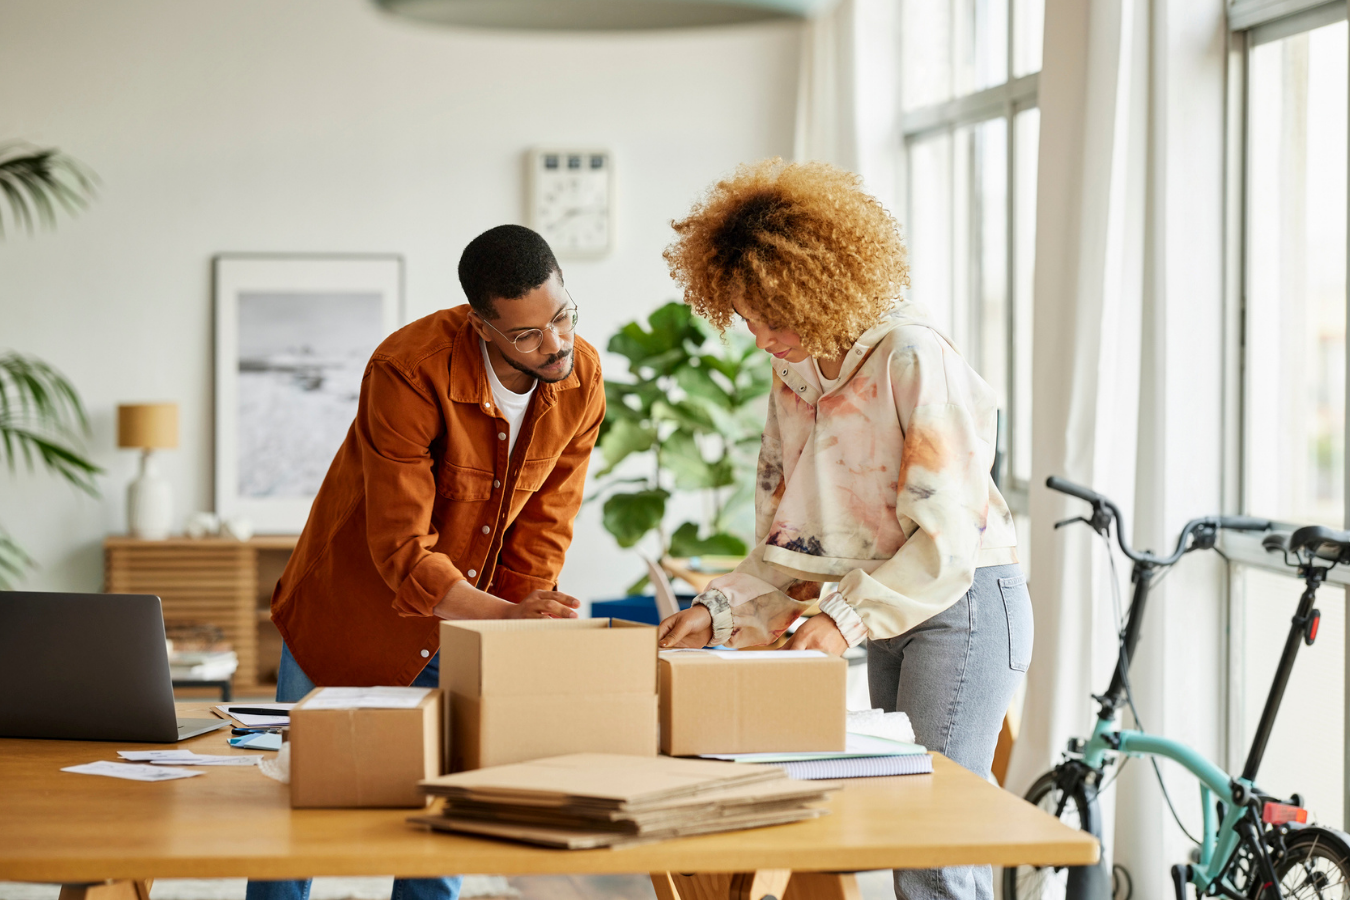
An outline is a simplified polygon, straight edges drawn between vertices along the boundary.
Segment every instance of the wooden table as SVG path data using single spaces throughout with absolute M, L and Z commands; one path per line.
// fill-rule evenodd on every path
M 63 900 L 134 900 L 148 896 L 148 880 L 160 877 L 246 877 L 267 879 L 391 874 L 412 877 L 472 872 L 507 874 L 652 873 L 660 900 L 760 900 L 767 895 L 793 900 L 857 896 L 854 879 L 808 873 L 975 864 L 1092 864 L 1098 857 L 1097 841 L 936 755 L 933 775 L 853 780 L 830 800 L 831 815 L 791 825 L 674 840 L 616 850 L 560 851 L 421 830 L 405 822 L 410 810 L 290 810 L 287 788 L 251 768 L 203 768 L 201 777 L 147 784 L 60 772 L 60 767 L 116 758 L 118 749 L 156 749 L 167 745 L 0 739 L 0 880 L 64 883 Z M 236 753 L 219 730 L 179 744 L 201 753 Z M 183 703 L 179 713 L 201 713 L 203 704 Z M 723 873 L 688 877 L 667 873 Z

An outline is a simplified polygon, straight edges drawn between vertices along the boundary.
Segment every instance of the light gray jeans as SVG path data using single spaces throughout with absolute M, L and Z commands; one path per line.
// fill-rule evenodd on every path
M 872 706 L 889 711 L 904 711 L 910 718 L 919 744 L 941 753 L 980 776 L 988 779 L 1003 718 L 1031 660 L 1033 640 L 1033 617 L 1026 581 L 1018 564 L 977 568 L 971 589 L 950 608 L 895 638 L 868 641 L 868 676 Z M 990 866 L 894 871 L 895 890 L 898 900 L 992 900 L 992 871 Z

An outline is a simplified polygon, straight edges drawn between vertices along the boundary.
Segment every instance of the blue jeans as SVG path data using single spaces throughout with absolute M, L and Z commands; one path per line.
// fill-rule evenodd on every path
M 988 779 L 1005 712 L 1031 660 L 1033 639 L 1032 603 L 1019 564 L 977 568 L 970 590 L 950 608 L 896 637 L 868 641 L 868 675 L 872 706 L 886 710 L 907 712 L 918 742 L 930 750 L 937 751 L 981 777 Z M 987 866 L 894 870 L 897 900 L 992 900 L 992 870 Z
M 457 900 L 462 882 L 462 875 L 437 878 L 407 879 L 399 878 L 394 881 L 391 900 Z M 287 646 L 283 645 L 276 695 L 276 702 L 297 702 L 316 686 L 297 664 Z M 308 900 L 312 884 L 311 880 L 250 881 L 247 886 L 246 900 Z M 412 684 L 417 687 L 439 687 L 439 652 L 431 659 Z

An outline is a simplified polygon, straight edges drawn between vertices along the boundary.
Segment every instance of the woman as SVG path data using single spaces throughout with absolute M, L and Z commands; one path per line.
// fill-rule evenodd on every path
M 867 639 L 871 705 L 908 713 L 919 742 L 987 778 L 1003 717 L 1031 656 L 1031 606 L 1018 562 L 1013 518 L 991 478 L 997 413 L 993 392 L 913 302 L 895 302 L 909 275 L 897 225 L 878 201 L 861 191 L 857 177 L 825 164 L 790 165 L 774 159 L 745 167 L 715 186 L 674 229 L 679 236 L 664 255 L 688 305 L 723 331 L 739 316 L 776 362 L 759 460 L 756 500 L 756 546 L 737 570 L 713 581 L 691 608 L 663 621 L 658 635 L 662 647 L 749 646 L 771 643 L 830 585 L 817 614 L 798 627 L 786 648 L 818 649 L 835 655 Z M 895 872 L 896 893 L 903 900 L 993 897 L 989 866 Z

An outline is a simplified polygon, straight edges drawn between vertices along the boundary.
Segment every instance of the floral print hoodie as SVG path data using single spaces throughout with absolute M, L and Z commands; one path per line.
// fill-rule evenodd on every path
M 837 582 L 838 588 L 820 603 L 852 646 L 866 637 L 889 638 L 905 632 L 953 605 L 971 587 L 976 567 L 1017 563 L 1015 530 L 1011 513 L 991 478 L 998 414 L 993 392 L 914 302 L 903 302 L 881 323 L 866 331 L 847 354 L 837 380 L 824 391 L 812 359 L 795 365 L 777 360 L 758 465 L 756 496 L 756 547 L 733 572 L 715 579 L 697 600 L 713 614 L 713 643 L 739 647 L 772 643 L 819 595 L 822 583 Z

